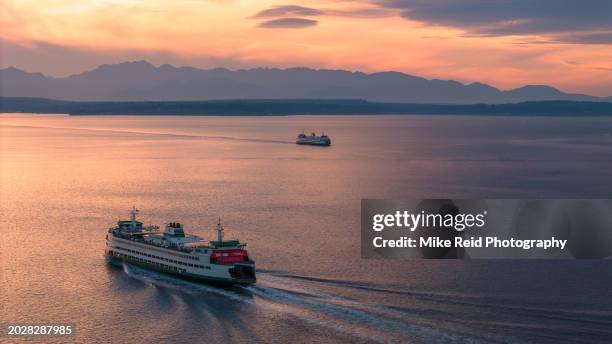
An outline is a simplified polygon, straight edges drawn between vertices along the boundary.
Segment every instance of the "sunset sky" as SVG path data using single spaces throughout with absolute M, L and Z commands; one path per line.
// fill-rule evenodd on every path
M 54 76 L 63 76 L 95 68 L 100 64 L 145 59 L 155 64 L 168 63 L 179 66 L 243 68 L 256 67 L 289 67 L 300 66 L 354 70 L 369 72 L 395 70 L 428 78 L 453 79 L 463 82 L 479 81 L 504 89 L 530 84 L 549 84 L 565 91 L 612 96 L 612 1 L 518 0 L 513 1 L 457 0 L 428 1 L 424 0 L 287 1 L 223 0 L 1 0 L 1 67 L 11 66 Z

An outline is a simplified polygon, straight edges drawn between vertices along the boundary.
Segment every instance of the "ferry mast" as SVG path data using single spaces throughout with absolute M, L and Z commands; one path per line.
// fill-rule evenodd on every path
M 218 236 L 217 241 L 220 243 L 224 242 L 223 241 L 223 232 L 224 230 L 221 224 L 221 221 L 219 217 L 218 223 L 216 229 L 218 233 Z
M 135 207 L 134 205 L 130 213 L 131 227 L 132 231 L 136 231 L 136 216 L 138 212 L 138 208 L 137 210 Z

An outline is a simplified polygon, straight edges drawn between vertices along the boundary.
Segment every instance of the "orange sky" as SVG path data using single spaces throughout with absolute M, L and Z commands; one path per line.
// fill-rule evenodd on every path
M 13 66 L 27 70 L 60 76 L 91 69 L 100 64 L 145 59 L 157 64 L 167 63 L 200 67 L 218 67 L 241 68 L 260 66 L 287 67 L 296 66 L 371 71 L 394 70 L 429 78 L 454 79 L 463 82 L 479 81 L 504 89 L 530 84 L 549 84 L 565 91 L 612 96 L 612 44 L 554 41 L 549 32 L 517 33 L 498 35 L 475 35 L 459 24 L 401 17 L 396 5 L 382 6 L 377 1 L 302 1 L 299 5 L 319 11 L 315 14 L 291 13 L 284 15 L 255 16 L 261 11 L 283 5 L 297 5 L 297 2 L 240 0 L 24 0 L 20 1 L 0 0 L 2 8 L 0 34 L 3 43 L 1 67 Z M 263 23 L 284 18 L 300 18 L 303 27 L 267 26 Z

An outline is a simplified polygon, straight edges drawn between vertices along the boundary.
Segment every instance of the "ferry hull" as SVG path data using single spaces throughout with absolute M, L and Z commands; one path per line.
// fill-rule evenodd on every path
M 177 277 L 182 279 L 201 283 L 231 285 L 247 285 L 256 283 L 254 267 L 250 266 L 242 265 L 237 264 L 234 268 L 238 266 L 250 268 L 252 276 L 248 276 L 244 273 L 242 277 L 231 278 L 227 278 L 212 276 L 200 275 L 184 272 L 179 272 L 156 265 L 136 260 L 129 257 L 116 257 L 107 255 L 106 259 L 109 264 L 115 266 L 120 267 L 125 263 L 147 269 L 148 270 L 154 271 Z
M 328 141 L 324 142 L 300 141 L 296 141 L 296 144 L 300 145 L 304 145 L 321 146 L 330 146 L 331 144 L 332 143 Z

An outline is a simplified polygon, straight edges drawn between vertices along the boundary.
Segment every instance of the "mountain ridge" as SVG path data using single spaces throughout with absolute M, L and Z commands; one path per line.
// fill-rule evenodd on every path
M 35 72 L 28 72 L 12 67 L 0 69 L 1 95 L 5 97 L 30 97 L 82 101 L 196 101 L 227 99 L 362 99 L 375 102 L 418 103 L 435 104 L 466 104 L 483 103 L 494 104 L 554 100 L 579 101 L 612 101 L 612 97 L 598 97 L 581 94 L 566 93 L 548 85 L 528 85 L 506 91 L 478 81 L 467 84 L 452 80 L 430 79 L 395 71 L 368 73 L 335 69 L 314 69 L 305 67 L 281 68 L 258 68 L 231 70 L 224 68 L 201 69 L 192 67 L 177 67 L 167 64 L 157 66 L 142 60 L 112 64 L 103 64 L 91 70 L 64 77 L 51 77 Z

